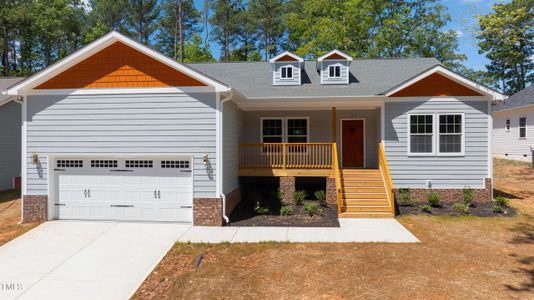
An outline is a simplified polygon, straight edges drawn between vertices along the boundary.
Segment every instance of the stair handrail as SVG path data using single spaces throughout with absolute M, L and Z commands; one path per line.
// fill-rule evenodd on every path
M 385 182 L 386 186 L 386 191 L 389 203 L 390 209 L 390 213 L 395 216 L 395 203 L 393 190 L 394 188 L 389 169 L 387 162 L 387 158 L 382 143 L 379 143 L 379 168 L 381 172 Z
M 334 142 L 332 145 L 332 159 L 333 157 L 332 164 L 333 172 L 335 177 L 336 185 L 337 202 L 338 210 L 338 214 L 341 214 L 342 207 L 341 190 L 341 182 L 339 164 L 337 147 L 337 143 Z

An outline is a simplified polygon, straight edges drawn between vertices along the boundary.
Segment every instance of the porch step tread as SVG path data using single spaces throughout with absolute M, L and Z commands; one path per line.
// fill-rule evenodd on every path
M 371 213 L 365 212 L 343 212 L 339 214 L 340 219 L 341 218 L 392 218 L 395 216 L 389 212 L 369 212 Z
M 378 212 L 388 212 L 390 211 L 389 206 L 376 206 L 370 207 L 372 206 L 367 207 L 357 206 L 347 206 L 342 209 L 342 212 L 367 212 L 371 213 Z

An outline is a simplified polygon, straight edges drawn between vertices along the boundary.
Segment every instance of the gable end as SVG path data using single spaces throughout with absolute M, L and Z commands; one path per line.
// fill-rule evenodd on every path
M 408 86 L 401 90 L 394 93 L 389 97 L 403 97 L 446 96 L 482 96 L 484 95 L 438 73 L 434 73 Z

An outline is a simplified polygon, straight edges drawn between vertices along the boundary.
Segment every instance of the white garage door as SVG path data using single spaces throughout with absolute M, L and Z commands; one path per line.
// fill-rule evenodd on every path
M 108 158 L 86 159 L 60 159 L 55 160 L 55 173 L 56 190 L 55 215 L 60 219 L 128 220 L 192 222 L 192 174 L 190 158 L 184 159 L 124 159 Z

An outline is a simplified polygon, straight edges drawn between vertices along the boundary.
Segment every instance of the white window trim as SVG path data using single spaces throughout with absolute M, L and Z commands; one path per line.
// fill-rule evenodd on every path
M 330 79 L 337 79 L 342 78 L 342 66 L 339 64 L 332 64 L 334 65 L 329 65 L 327 69 L 327 78 Z M 335 76 L 335 69 L 334 70 L 334 76 L 330 76 L 330 68 L 336 68 L 337 67 L 338 67 L 340 71 L 340 73 L 339 71 L 340 76 Z
M 287 143 L 288 139 L 287 128 L 288 130 L 288 120 L 299 119 L 303 119 L 307 120 L 307 133 L 306 137 L 307 143 L 311 142 L 310 141 L 310 119 L 307 115 L 302 117 L 261 117 L 260 120 L 260 143 L 263 143 L 263 137 L 264 139 L 263 130 L 263 121 L 266 120 L 281 120 L 282 122 L 282 143 Z
M 505 119 L 505 131 L 507 132 L 511 132 L 511 119 Z
M 293 80 L 294 78 L 294 66 L 290 65 L 285 65 L 280 67 L 280 80 L 286 81 L 289 80 Z M 282 69 L 285 69 L 283 68 L 290 69 L 291 69 L 291 77 L 282 77 Z M 286 70 L 286 74 L 287 76 L 287 72 Z
M 407 126 L 406 130 L 407 136 L 407 155 L 410 156 L 426 157 L 431 156 L 435 156 L 436 154 L 436 114 L 432 113 L 413 113 L 407 115 Z M 427 116 L 429 115 L 433 116 L 432 117 L 432 150 L 431 152 L 423 153 L 412 153 L 411 150 L 411 116 Z
M 284 137 L 285 133 L 284 128 L 284 118 L 282 117 L 261 117 L 260 120 L 260 143 L 264 143 L 263 140 L 264 136 L 263 131 L 263 121 L 266 120 L 281 120 L 282 132 L 280 136 L 281 136 L 281 142 L 284 142 Z M 268 136 L 271 137 L 276 137 L 274 136 Z
M 436 114 L 436 121 L 437 121 L 434 128 L 435 128 L 436 132 L 436 146 L 437 156 L 445 157 L 456 156 L 465 156 L 465 113 L 452 112 L 450 113 L 440 113 Z M 441 115 L 460 115 L 462 119 L 461 126 L 461 152 L 441 152 L 440 149 L 439 139 L 440 135 L 439 128 L 439 120 Z
M 518 119 L 518 139 L 521 140 L 526 140 L 528 136 L 528 120 L 527 116 L 520 116 Z M 523 117 L 525 120 L 525 127 L 524 125 L 525 131 L 525 137 L 521 137 L 521 123 L 520 121 Z

